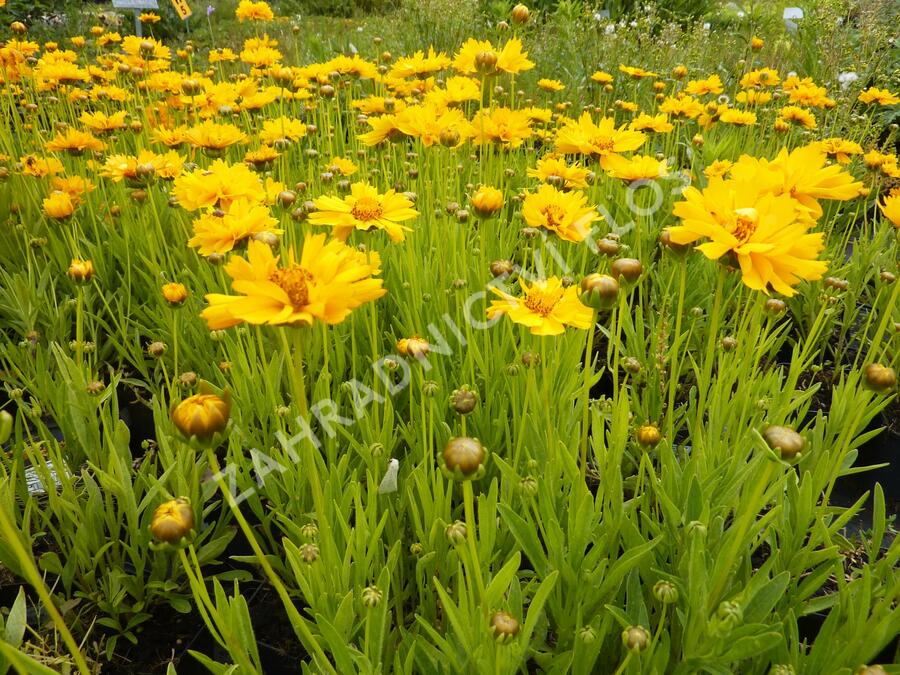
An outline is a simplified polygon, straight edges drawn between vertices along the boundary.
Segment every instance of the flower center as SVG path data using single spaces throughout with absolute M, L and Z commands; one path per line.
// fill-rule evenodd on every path
M 383 213 L 383 209 L 381 205 L 376 199 L 369 197 L 362 197 L 356 201 L 352 208 L 351 213 L 356 219 L 365 222 L 379 219 Z
M 557 228 L 563 220 L 566 214 L 565 209 L 556 204 L 549 204 L 541 210 L 546 219 L 546 226 L 549 228 Z
M 736 220 L 734 235 L 741 243 L 746 242 L 755 232 L 758 225 L 759 218 L 756 209 L 749 207 L 735 210 Z
M 591 145 L 595 147 L 597 153 L 612 152 L 614 149 L 614 142 L 611 138 L 605 137 L 593 137 L 591 140 Z
M 298 310 L 307 304 L 309 300 L 309 295 L 308 282 L 312 280 L 312 276 L 307 270 L 295 265 L 288 268 L 276 270 L 269 279 L 282 288 L 288 296 L 293 307 Z
M 551 313 L 562 297 L 562 293 L 553 293 L 549 294 L 542 291 L 533 289 L 526 296 L 524 300 L 525 306 L 530 310 L 541 315 L 542 317 L 546 317 Z

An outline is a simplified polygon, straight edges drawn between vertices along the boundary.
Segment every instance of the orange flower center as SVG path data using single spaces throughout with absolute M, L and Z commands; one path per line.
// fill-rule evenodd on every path
M 735 210 L 736 219 L 734 235 L 741 243 L 746 242 L 755 232 L 757 228 L 759 219 L 756 209 L 752 208 L 741 208 Z
M 293 307 L 298 310 L 307 304 L 309 300 L 309 293 L 308 282 L 312 279 L 312 275 L 306 270 L 296 265 L 283 269 L 279 269 L 274 272 L 270 278 L 270 280 L 282 288 L 288 296 Z
M 356 201 L 352 208 L 351 213 L 356 219 L 365 222 L 379 219 L 383 214 L 383 209 L 381 205 L 376 199 L 369 197 L 362 197 Z
M 614 142 L 611 138 L 605 137 L 593 137 L 590 142 L 593 147 L 595 147 L 598 153 L 611 152 L 614 150 Z
M 551 313 L 562 297 L 562 294 L 549 294 L 536 290 L 532 290 L 526 296 L 524 300 L 525 307 L 543 317 L 547 317 Z
M 548 228 L 554 228 L 558 227 L 565 217 L 566 213 L 564 208 L 556 204 L 549 204 L 541 210 L 546 219 L 546 224 Z

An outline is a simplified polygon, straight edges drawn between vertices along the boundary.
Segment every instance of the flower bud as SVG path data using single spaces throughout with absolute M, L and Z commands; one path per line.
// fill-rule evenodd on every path
M 0 445 L 6 443 L 12 434 L 14 418 L 7 410 L 0 410 Z
M 627 628 L 622 632 L 621 636 L 622 642 L 626 649 L 631 652 L 640 652 L 646 650 L 650 643 L 651 638 L 649 633 L 644 627 L 635 625 Z
M 503 206 L 503 195 L 501 191 L 495 188 L 488 186 L 481 186 L 470 199 L 470 202 L 477 215 L 483 218 L 487 218 L 495 214 L 501 210 Z M 459 211 L 456 216 L 459 217 Z
M 466 415 L 472 412 L 476 406 L 478 401 L 477 393 L 471 389 L 467 384 L 453 391 L 450 397 L 450 407 L 456 412 L 461 415 Z
M 192 536 L 195 524 L 194 511 L 189 501 L 182 497 L 162 503 L 154 512 L 150 526 L 150 532 L 157 541 L 169 544 L 178 544 Z
M 679 592 L 676 586 L 670 582 L 662 580 L 653 585 L 653 596 L 662 604 L 673 604 L 677 602 L 679 597 Z
M 619 282 L 612 276 L 594 273 L 584 277 L 581 283 L 581 293 L 580 298 L 582 303 L 596 310 L 607 309 L 614 305 L 619 292 Z
M 474 60 L 474 64 L 477 71 L 482 74 L 488 74 L 493 73 L 496 67 L 498 56 L 493 50 L 484 50 L 477 53 Z
M 724 601 L 717 607 L 716 617 L 719 621 L 722 628 L 726 631 L 732 630 L 743 622 L 743 611 L 741 607 L 738 603 L 730 601 Z
M 154 358 L 160 358 L 165 352 L 167 348 L 166 344 L 160 341 L 154 341 L 148 345 L 147 350 L 148 355 Z
M 490 265 L 490 271 L 493 277 L 504 277 L 510 275 L 514 269 L 513 263 L 508 260 L 495 260 Z
M 455 546 L 461 545 L 466 542 L 467 532 L 467 528 L 465 523 L 461 520 L 457 520 L 446 527 L 445 531 L 445 535 L 450 543 Z
M 770 669 L 768 675 L 795 675 L 796 672 L 793 666 L 789 664 L 773 664 Z
M 500 644 L 504 644 L 512 640 L 520 632 L 520 623 L 510 613 L 503 611 L 495 611 L 491 617 L 490 622 L 490 630 L 493 635 L 495 640 Z
M 522 352 L 521 358 L 523 365 L 527 368 L 531 368 L 536 366 L 541 363 L 541 358 L 539 354 L 535 352 L 530 351 Z
M 617 255 L 620 249 L 620 245 L 619 242 L 608 237 L 604 237 L 596 242 L 599 253 L 606 256 L 611 257 Z
M 868 365 L 865 369 L 864 376 L 866 386 L 873 391 L 881 393 L 889 390 L 897 384 L 897 377 L 896 372 L 893 368 L 876 363 Z
M 164 298 L 171 306 L 176 307 L 182 305 L 188 297 L 188 292 L 185 286 L 179 283 L 168 283 L 162 286 L 162 294 Z
M 514 23 L 522 25 L 528 22 L 530 18 L 530 9 L 525 5 L 520 3 L 514 6 L 511 12 L 511 18 Z
M 310 543 L 305 543 L 299 547 L 298 551 L 303 562 L 310 565 L 318 560 L 319 556 L 319 549 L 317 545 Z
M 536 495 L 539 487 L 536 479 L 532 476 L 526 476 L 520 480 L 519 488 L 525 496 L 530 498 Z
M 879 273 L 879 280 L 886 284 L 893 284 L 896 280 L 896 276 L 892 273 L 886 270 Z
M 465 437 L 456 437 L 449 440 L 442 451 L 442 468 L 448 477 L 458 480 L 467 480 L 479 477 L 484 470 L 484 465 L 488 452 L 477 438 Z
M 854 675 L 887 675 L 887 671 L 880 665 L 870 665 L 861 667 L 855 671 Z
M 398 353 L 402 356 L 420 359 L 427 357 L 430 349 L 429 343 L 424 339 L 416 335 L 409 338 L 403 338 L 397 341 L 396 346 Z
M 776 316 L 781 314 L 785 311 L 787 307 L 785 302 L 776 298 L 770 298 L 765 303 L 764 308 L 767 313 Z
M 619 258 L 612 263 L 611 268 L 611 276 L 619 280 L 624 279 L 626 283 L 633 283 L 637 281 L 643 272 L 642 264 L 639 260 L 631 258 Z
M 80 284 L 89 282 L 94 275 L 94 268 L 91 260 L 85 260 L 73 258 L 68 269 L 68 275 L 73 281 Z
M 676 255 L 683 256 L 689 252 L 692 247 L 688 244 L 679 244 L 672 241 L 670 231 L 667 229 L 661 233 L 659 238 L 660 244 Z
M 720 343 L 722 348 L 726 352 L 731 352 L 735 350 L 738 345 L 738 341 L 733 337 L 727 336 L 722 339 Z
M 804 438 L 798 433 L 789 427 L 777 425 L 771 425 L 764 430 L 762 435 L 767 444 L 772 450 L 779 451 L 782 459 L 786 460 L 790 460 L 798 457 L 804 448 L 806 443 Z
M 635 375 L 640 373 L 642 369 L 642 365 L 638 359 L 634 357 L 627 357 L 623 359 L 622 366 L 625 371 L 631 374 Z
M 373 608 L 379 605 L 383 597 L 383 593 L 377 586 L 369 586 L 362 590 L 361 598 L 363 606 L 367 608 Z
M 636 433 L 637 440 L 640 445 L 646 448 L 651 448 L 656 446 L 661 440 L 661 433 L 656 425 L 648 424 L 640 426 Z
M 185 437 L 191 439 L 196 439 L 202 442 L 211 441 L 218 434 L 224 431 L 228 423 L 230 412 L 230 395 L 226 392 L 223 397 L 213 393 L 201 393 L 186 398 L 172 409 L 171 418 L 174 424 Z
M 300 530 L 300 534 L 307 542 L 311 542 L 315 540 L 318 536 L 319 531 L 316 523 L 312 522 L 308 522 L 303 525 Z
M 596 632 L 592 626 L 588 625 L 580 629 L 578 633 L 578 637 L 584 644 L 589 645 L 595 642 L 597 637 Z

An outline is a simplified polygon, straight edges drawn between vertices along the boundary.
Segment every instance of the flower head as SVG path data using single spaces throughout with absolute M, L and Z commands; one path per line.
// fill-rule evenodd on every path
M 564 192 L 551 185 L 544 184 L 535 192 L 530 193 L 525 196 L 522 209 L 523 217 L 529 226 L 545 228 L 556 234 L 562 239 L 573 242 L 582 242 L 590 231 L 592 222 L 601 219 L 595 208 L 588 206 L 586 195 L 579 191 Z
M 611 154 L 634 151 L 644 143 L 646 137 L 644 133 L 627 129 L 623 126 L 616 129 L 613 118 L 602 118 L 599 123 L 594 123 L 589 113 L 584 112 L 578 120 L 569 120 L 557 131 L 555 145 L 557 152 L 569 154 L 581 154 L 599 157 Z
M 545 280 L 537 280 L 530 284 L 522 278 L 519 282 L 524 293 L 523 297 L 512 296 L 496 287 L 491 287 L 491 291 L 503 299 L 493 301 L 487 311 L 488 318 L 493 319 L 496 315 L 506 314 L 513 322 L 527 326 L 533 335 L 555 335 L 562 334 L 567 326 L 585 329 L 590 328 L 593 317 L 592 310 L 579 300 L 579 290 L 576 285 L 565 287 L 558 277 L 551 277 Z
M 397 242 L 405 240 L 405 232 L 412 231 L 409 227 L 399 224 L 419 216 L 419 212 L 412 208 L 413 203 L 403 195 L 390 190 L 383 194 L 379 194 L 376 188 L 364 182 L 352 183 L 350 194 L 342 198 L 331 196 L 322 196 L 314 200 L 316 210 L 309 215 L 309 222 L 315 225 L 324 225 L 333 227 L 335 236 L 343 240 L 347 238 L 354 228 L 363 231 L 384 230 L 393 241 Z

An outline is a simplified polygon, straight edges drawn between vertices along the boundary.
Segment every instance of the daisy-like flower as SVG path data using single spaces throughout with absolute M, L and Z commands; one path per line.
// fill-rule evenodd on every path
M 283 234 L 283 229 L 277 228 L 278 220 L 272 217 L 267 206 L 242 198 L 233 201 L 222 215 L 218 215 L 214 212 L 206 213 L 193 221 L 194 236 L 188 241 L 188 245 L 199 249 L 200 255 L 207 256 L 213 253 L 223 254 L 228 252 L 251 237 L 263 232 L 269 232 L 276 235 Z
M 488 110 L 482 109 L 475 116 L 470 125 L 473 141 L 478 144 L 494 143 L 506 149 L 513 149 L 518 147 L 532 135 L 531 120 L 527 112 L 520 110 L 513 110 L 503 107 Z
M 404 134 L 399 129 L 397 125 L 397 116 L 390 114 L 377 117 L 369 117 L 367 121 L 372 130 L 358 136 L 359 140 L 367 146 L 375 146 L 390 141 L 396 141 L 403 138 Z
M 733 162 L 726 160 L 716 160 L 702 171 L 709 180 L 715 177 L 722 177 L 728 174 L 733 166 Z
M 249 21 L 271 21 L 274 17 L 274 13 L 266 2 L 262 1 L 254 2 L 250 0 L 241 0 L 236 9 L 235 15 L 240 22 Z
M 181 125 L 171 129 L 163 127 L 158 127 L 153 129 L 150 134 L 151 138 L 154 142 L 160 143 L 170 148 L 178 148 L 186 142 L 187 126 Z
M 262 143 L 270 145 L 278 143 L 292 142 L 304 137 L 307 133 L 307 127 L 306 123 L 298 119 L 284 117 L 280 117 L 275 119 L 267 119 L 263 122 L 263 126 L 259 133 L 259 137 Z
M 76 176 L 65 177 L 59 176 L 52 179 L 51 183 L 54 190 L 64 192 L 68 195 L 76 205 L 80 202 L 82 197 L 85 193 L 93 191 L 95 187 L 91 182 L 84 178 L 76 175 Z
M 668 133 L 672 131 L 675 126 L 668 120 L 668 116 L 664 113 L 660 113 L 656 115 L 650 115 L 642 112 L 629 123 L 628 128 L 635 131 L 647 131 L 657 133 Z
M 86 150 L 94 150 L 99 151 L 105 149 L 105 144 L 89 132 L 80 131 L 69 126 L 64 132 L 60 132 L 50 141 L 46 144 L 46 150 L 55 152 L 62 151 L 68 152 L 71 154 L 80 155 Z
M 755 89 L 748 89 L 737 94 L 735 98 L 739 103 L 743 103 L 747 105 L 752 105 L 756 106 L 768 103 L 772 100 L 773 96 L 771 92 Z
M 740 79 L 740 86 L 745 89 L 768 87 L 772 87 L 778 84 L 781 80 L 777 71 L 770 68 L 760 68 L 747 73 Z
M 554 79 L 543 78 L 538 80 L 537 84 L 542 90 L 550 92 L 558 92 L 565 89 L 565 85 L 561 82 Z
M 879 206 L 885 218 L 891 222 L 894 226 L 896 228 L 900 229 L 900 193 L 885 197 Z
M 617 155 L 609 155 L 601 158 L 601 167 L 607 172 L 610 177 L 629 182 L 641 180 L 654 180 L 668 175 L 667 159 L 659 160 L 651 156 L 638 156 L 627 158 Z
M 597 70 L 592 74 L 590 79 L 595 82 L 601 85 L 605 85 L 612 84 L 614 80 L 613 75 L 607 72 L 601 70 Z
M 527 169 L 527 175 L 545 182 L 568 189 L 577 188 L 584 188 L 588 186 L 587 179 L 589 170 L 577 164 L 569 165 L 563 159 L 549 156 L 538 160 L 536 167 Z
M 787 296 L 794 296 L 794 287 L 802 280 L 819 280 L 827 269 L 827 263 L 816 258 L 824 247 L 824 233 L 809 233 L 812 222 L 802 208 L 788 195 L 761 194 L 754 184 L 718 178 L 714 178 L 702 192 L 691 186 L 683 191 L 684 200 L 675 204 L 674 213 L 681 221 L 681 225 L 667 229 L 672 241 L 677 244 L 691 244 L 701 239 L 709 240 L 696 247 L 709 259 L 716 260 L 729 254 L 736 258 L 742 273 L 742 280 L 749 288 L 769 293 L 770 289 Z
M 486 312 L 489 319 L 505 314 L 514 322 L 528 327 L 531 333 L 537 335 L 558 335 L 564 333 L 567 326 L 583 329 L 591 328 L 593 312 L 579 300 L 579 288 L 575 285 L 564 287 L 561 279 L 553 276 L 545 280 L 537 280 L 530 284 L 521 278 L 519 283 L 524 294 L 521 298 L 509 294 L 493 285 L 490 290 L 502 299 L 493 301 Z
M 891 106 L 900 103 L 900 96 L 889 91 L 890 90 L 873 87 L 861 92 L 858 97 L 859 101 L 865 104 L 876 104 L 884 106 Z
M 194 146 L 210 151 L 217 152 L 236 144 L 244 144 L 249 140 L 246 134 L 237 127 L 227 123 L 221 124 L 209 120 L 205 121 L 188 129 L 184 135 L 185 140 Z
M 89 128 L 98 133 L 108 133 L 125 127 L 126 111 L 120 111 L 108 116 L 103 111 L 90 112 L 84 111 L 80 117 L 80 121 Z
M 336 175 L 347 176 L 354 175 L 358 170 L 358 166 L 349 159 L 337 157 L 339 158 L 333 158 L 326 163 L 326 170 Z
M 757 118 L 756 114 L 750 111 L 745 111 L 732 108 L 724 111 L 719 117 L 719 121 L 726 124 L 730 124 L 738 126 L 752 126 L 756 124 Z
M 68 193 L 62 191 L 54 190 L 48 197 L 44 199 L 42 204 L 44 212 L 48 217 L 58 220 L 63 220 L 71 216 L 75 211 L 76 203 Z
M 716 74 L 702 80 L 690 80 L 685 88 L 686 93 L 696 96 L 700 96 L 708 94 L 720 94 L 723 90 L 723 85 L 720 76 Z
M 387 75 L 392 78 L 420 77 L 424 75 L 428 75 L 447 68 L 451 63 L 451 59 L 442 52 L 435 52 L 434 48 L 430 45 L 427 56 L 420 50 L 415 52 L 412 56 L 400 57 L 393 63 Z
M 490 42 L 476 40 L 470 37 L 462 46 L 453 61 L 453 67 L 461 74 L 471 74 L 484 71 L 493 72 L 519 73 L 534 68 L 534 63 L 527 58 L 527 53 L 522 50 L 522 42 L 517 38 L 510 39 L 500 50 L 496 50 Z M 483 64 L 492 65 L 488 67 Z
M 458 145 L 465 141 L 466 134 L 459 131 L 466 132 L 467 122 L 461 110 L 449 108 L 440 109 L 433 104 L 427 104 L 423 106 L 409 106 L 396 115 L 395 122 L 397 129 L 406 136 L 419 139 L 424 147 L 430 147 L 442 141 L 442 135 L 449 131 L 455 132 L 454 141 L 451 145 Z
M 242 295 L 207 294 L 206 299 L 210 305 L 200 313 L 212 330 L 230 327 L 244 322 L 259 325 L 310 325 L 317 321 L 332 324 L 341 323 L 356 307 L 383 296 L 386 292 L 381 279 L 375 277 L 380 271 L 380 258 L 376 252 L 363 253 L 337 240 L 327 241 L 324 234 L 306 236 L 299 262 L 295 261 L 294 254 L 290 251 L 285 265 L 279 267 L 279 256 L 275 256 L 269 246 L 261 242 L 250 241 L 246 259 L 234 256 L 224 268 L 232 279 L 232 288 Z
M 652 77 L 659 77 L 658 73 L 640 68 L 623 65 L 618 66 L 619 71 L 635 79 L 649 78 Z
M 308 219 L 311 224 L 330 226 L 334 228 L 334 235 L 344 241 L 354 229 L 365 231 L 377 229 L 384 230 L 393 242 L 399 242 L 405 240 L 405 232 L 412 229 L 399 223 L 418 217 L 419 212 L 412 208 L 413 203 L 402 194 L 398 194 L 392 189 L 381 195 L 376 188 L 364 182 L 352 183 L 350 193 L 342 199 L 334 196 L 321 196 L 314 200 L 316 211 L 309 214 Z
M 851 160 L 851 155 L 859 155 L 863 154 L 863 149 L 858 143 L 840 138 L 830 138 L 820 141 L 820 148 L 830 157 L 834 158 L 838 164 L 848 164 Z
M 544 184 L 536 191 L 526 195 L 523 202 L 522 215 L 529 226 L 547 229 L 564 240 L 577 243 L 583 241 L 590 232 L 592 222 L 601 219 L 595 208 L 587 204 L 587 196 L 579 191 L 562 191 L 551 185 Z
M 245 154 L 244 159 L 245 163 L 254 167 L 258 170 L 262 170 L 268 168 L 280 154 L 270 146 L 265 145 L 256 150 L 250 151 Z
M 817 128 L 816 118 L 812 112 L 802 107 L 798 106 L 789 105 L 782 108 L 779 114 L 780 119 L 784 121 L 802 126 L 807 129 L 813 129 Z
M 151 24 L 155 24 L 160 22 L 161 18 L 158 14 L 151 12 L 144 12 L 139 15 L 139 19 L 142 23 Z
M 599 124 L 595 124 L 588 112 L 584 112 L 577 121 L 568 119 L 556 133 L 555 147 L 558 152 L 569 154 L 582 154 L 596 157 L 633 151 L 643 145 L 646 137 L 644 133 L 626 129 L 625 125 L 616 129 L 614 119 L 606 117 L 600 120 Z
M 48 175 L 53 175 L 64 172 L 64 168 L 62 164 L 57 158 L 53 157 L 42 158 L 35 155 L 26 155 L 21 158 L 22 170 L 23 175 L 37 177 L 39 178 Z
M 661 112 L 676 118 L 691 119 L 695 119 L 701 115 L 704 111 L 704 107 L 702 103 L 693 97 L 685 95 L 680 95 L 676 97 L 668 97 L 660 104 L 659 109 Z
M 198 169 L 192 172 L 181 173 L 175 180 L 172 192 L 180 206 L 190 211 L 216 206 L 226 210 L 234 200 L 245 198 L 255 202 L 267 201 L 267 193 L 258 176 L 251 171 L 245 164 L 230 165 L 222 160 L 215 160 L 208 170 Z

